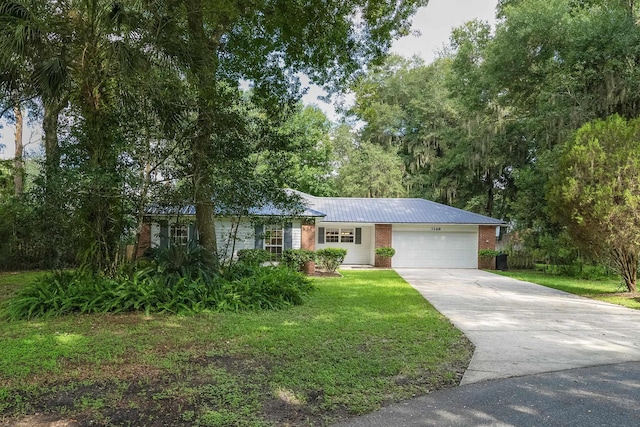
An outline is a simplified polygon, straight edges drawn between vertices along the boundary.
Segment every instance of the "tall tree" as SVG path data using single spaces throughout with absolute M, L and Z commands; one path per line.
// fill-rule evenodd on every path
M 338 170 L 338 175 L 336 179 L 336 185 L 340 195 L 346 197 L 381 198 L 394 197 L 401 197 L 406 194 L 402 184 L 403 166 L 401 160 L 394 151 L 390 151 L 381 146 L 366 142 L 361 142 L 349 152 L 346 162 Z
M 194 111 L 197 125 L 190 143 L 197 225 L 201 244 L 210 254 L 211 262 L 215 262 L 216 240 L 213 215 L 215 202 L 212 198 L 216 185 L 211 166 L 225 149 L 225 142 L 214 139 L 219 121 L 217 114 L 222 99 L 219 82 L 225 81 L 234 87 L 243 79 L 252 82 L 256 102 L 263 101 L 272 115 L 297 98 L 299 85 L 295 73 L 307 73 L 315 83 L 339 86 L 361 69 L 363 65 L 379 58 L 390 46 L 391 40 L 409 31 L 409 19 L 419 6 L 426 5 L 427 0 L 369 0 L 292 2 L 288 0 L 234 1 L 171 0 L 167 1 L 148 1 L 148 8 L 153 14 L 160 39 L 159 44 L 165 53 L 175 58 L 184 68 L 184 73 L 197 100 Z
M 548 200 L 554 218 L 566 227 L 572 238 L 584 250 L 596 256 L 610 260 L 622 276 L 629 291 L 635 292 L 637 288 L 637 272 L 640 253 L 640 218 L 638 214 L 640 205 L 640 119 L 627 120 L 615 114 L 604 121 L 597 121 L 584 125 L 563 148 L 557 167 L 552 175 L 548 188 Z
M 604 1 L 600 0 L 581 1 L 563 0 L 548 2 L 541 0 L 506 1 L 500 9 L 501 20 L 496 29 L 496 33 L 486 56 L 486 69 L 502 102 L 517 108 L 517 114 L 544 131 L 539 145 L 543 148 L 562 142 L 584 123 L 594 119 L 604 119 L 614 112 L 630 119 L 640 114 L 640 69 L 637 65 L 640 60 L 640 28 L 637 23 L 635 7 L 625 0 Z
M 43 130 L 45 154 L 47 170 L 55 169 L 59 162 L 57 134 L 58 116 L 67 103 L 68 75 L 68 52 L 70 48 L 73 31 L 70 27 L 63 31 L 64 14 L 68 12 L 68 3 L 60 4 L 38 0 L 0 0 L 0 62 L 1 66 L 0 81 L 1 96 L 13 98 L 13 102 L 23 105 L 26 100 L 38 98 L 44 110 Z
M 15 137 L 14 139 L 15 143 L 14 166 L 14 192 L 16 196 L 21 197 L 24 191 L 24 162 L 23 155 L 24 151 L 23 140 L 23 132 L 24 120 L 20 104 L 18 104 L 14 106 L 15 126 Z
M 316 196 L 332 196 L 336 195 L 333 172 L 334 153 L 330 134 L 331 124 L 328 118 L 318 107 L 312 106 L 300 107 L 282 126 L 283 137 L 292 139 L 288 153 L 288 165 L 285 172 L 289 177 L 286 181 L 289 187 Z

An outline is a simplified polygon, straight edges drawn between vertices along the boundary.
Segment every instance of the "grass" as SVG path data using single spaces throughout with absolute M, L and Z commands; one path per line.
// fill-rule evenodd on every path
M 325 425 L 374 410 L 384 405 L 457 384 L 471 356 L 471 343 L 393 271 L 346 271 L 343 278 L 315 278 L 316 289 L 305 305 L 280 311 L 210 314 L 185 317 L 166 315 L 125 314 L 121 315 L 74 315 L 40 321 L 0 322 L 0 418 L 38 417 L 37 413 L 58 419 L 73 418 L 81 422 L 108 425 L 135 425 L 216 426 Z M 31 274 L 0 276 L 0 295 L 7 295 L 6 288 L 32 279 Z
M 534 270 L 521 270 L 519 271 L 496 271 L 495 273 L 525 281 L 535 283 L 552 288 L 598 300 L 624 306 L 633 309 L 640 309 L 640 295 L 626 293 L 626 288 L 621 282 L 619 278 L 613 278 L 598 280 L 588 280 L 555 274 L 550 274 Z
M 10 273 L 0 273 L 0 301 L 6 300 L 8 298 L 17 290 L 22 286 L 32 282 L 44 273 L 40 271 L 28 271 L 30 272 Z

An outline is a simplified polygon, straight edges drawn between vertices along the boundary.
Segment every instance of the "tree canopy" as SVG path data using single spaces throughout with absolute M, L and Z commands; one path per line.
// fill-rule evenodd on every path
M 280 188 L 291 187 L 313 194 L 370 197 L 422 197 L 506 220 L 537 259 L 548 259 L 554 248 L 579 240 L 544 189 L 559 185 L 560 148 L 575 142 L 578 129 L 588 123 L 626 120 L 631 127 L 640 113 L 640 31 L 638 5 L 630 1 L 500 0 L 495 25 L 473 20 L 453 30 L 449 46 L 434 63 L 384 55 L 392 40 L 408 32 L 411 14 L 427 1 L 349 0 L 299 2 L 287 0 L 234 1 L 166 0 L 125 1 L 75 0 L 58 4 L 41 0 L 0 0 L 0 56 L 5 72 L 0 76 L 1 102 L 4 108 L 26 101 L 43 116 L 45 159 L 38 193 L 26 197 L 45 212 L 73 212 L 67 225 L 58 227 L 102 269 L 115 260 L 124 235 L 140 230 L 143 207 L 151 200 L 195 205 L 199 239 L 212 266 L 216 263 L 215 211 L 227 206 L 244 207 L 281 196 Z M 318 109 L 300 106 L 301 73 L 332 91 L 351 90 L 356 98 L 340 125 L 331 123 Z M 584 247 L 565 251 L 573 256 L 596 256 Z M 49 228 L 66 220 L 51 214 Z
M 627 120 L 615 114 L 606 120 L 587 123 L 578 130 L 574 138 L 566 143 L 561 151 L 557 166 L 548 184 L 548 194 L 549 206 L 554 218 L 567 228 L 570 235 L 583 250 L 602 258 L 611 260 L 622 276 L 629 291 L 636 291 L 638 259 L 640 252 L 640 219 L 638 212 L 640 203 L 640 119 Z
M 214 211 L 250 197 L 253 204 L 280 197 L 276 190 L 290 182 L 315 193 L 331 194 L 330 142 L 326 122 L 311 110 L 298 112 L 297 103 L 301 94 L 300 72 L 332 91 L 341 89 L 368 65 L 381 59 L 393 40 L 409 31 L 411 15 L 427 0 L 370 0 L 293 2 L 288 0 L 234 1 L 156 0 L 114 2 L 109 0 L 73 0 L 61 3 L 42 0 L 0 0 L 1 105 L 14 105 L 34 99 L 44 112 L 45 155 L 40 202 L 50 211 L 69 212 L 80 232 L 80 253 L 98 270 L 109 269 L 118 259 L 119 247 L 130 229 L 140 228 L 141 210 L 150 197 L 171 182 L 186 203 L 194 203 L 199 240 L 212 267 L 217 263 Z M 304 121 L 319 132 L 303 135 Z M 240 88 L 248 81 L 250 91 Z

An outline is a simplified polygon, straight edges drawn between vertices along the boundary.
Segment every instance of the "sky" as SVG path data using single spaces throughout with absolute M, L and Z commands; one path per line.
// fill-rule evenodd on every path
M 476 19 L 487 21 L 491 24 L 495 24 L 495 9 L 499 0 L 429 0 L 428 6 L 420 8 L 412 20 L 412 32 L 416 32 L 420 35 L 411 35 L 395 41 L 392 46 L 390 52 L 407 57 L 417 55 L 429 63 L 438 57 L 438 52 L 449 44 L 449 38 L 453 28 L 458 27 L 471 20 Z M 314 104 L 321 108 L 332 120 L 336 120 L 337 116 L 332 105 L 316 99 L 324 93 L 317 87 L 312 87 L 303 99 L 308 104 Z M 345 102 L 349 102 L 348 95 Z
M 420 9 L 414 17 L 412 30 L 419 32 L 419 36 L 411 35 L 398 40 L 393 44 L 391 52 L 408 57 L 415 55 L 422 57 L 428 63 L 434 60 L 437 56 L 438 51 L 448 44 L 450 34 L 452 29 L 470 20 L 477 19 L 494 22 L 495 10 L 498 0 L 430 0 L 428 6 Z M 13 156 L 14 127 L 2 121 L 0 132 L 0 146 L 4 144 L 5 148 L 0 148 L 0 158 L 9 158 Z M 316 104 L 333 120 L 338 119 L 333 106 L 317 99 L 323 92 L 316 87 L 310 89 L 303 101 L 308 104 Z M 34 132 L 32 128 L 25 126 L 24 142 L 32 142 L 26 149 L 32 151 L 38 143 L 40 136 L 38 132 Z

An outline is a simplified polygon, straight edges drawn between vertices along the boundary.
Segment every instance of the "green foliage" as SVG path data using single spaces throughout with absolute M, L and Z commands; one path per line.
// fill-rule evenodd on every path
M 339 194 L 346 197 L 400 197 L 404 195 L 405 191 L 402 185 L 402 162 L 393 149 L 386 149 L 378 145 L 362 142 L 348 151 L 347 158 L 338 170 L 338 175 L 336 179 L 336 184 Z
M 500 251 L 488 249 L 480 249 L 478 253 L 479 256 L 485 258 L 491 258 L 495 257 L 501 253 Z
M 394 248 L 388 247 L 379 247 L 375 249 L 375 254 L 378 256 L 385 258 L 390 258 L 394 256 L 396 252 Z
M 53 203 L 47 203 L 36 190 L 28 191 L 22 198 L 9 197 L 4 199 L 0 197 L 0 238 L 3 242 L 0 246 L 0 271 L 28 269 L 57 268 L 67 267 L 74 264 L 76 260 L 79 235 L 71 217 L 58 209 L 53 209 Z
M 296 410 L 308 425 L 327 425 L 342 421 L 345 417 L 373 411 L 384 405 L 455 385 L 471 357 L 472 345 L 423 298 L 393 271 L 346 271 L 343 278 L 314 278 L 317 289 L 304 306 L 279 311 L 205 313 L 193 316 L 172 316 L 164 314 L 86 315 L 4 323 L 0 331 L 0 407 L 5 423 L 21 422 L 25 416 L 45 412 L 54 417 L 80 419 L 89 424 L 114 423 L 116 411 L 119 424 L 150 425 L 162 420 L 167 424 L 206 425 L 268 426 L 285 423 L 266 410 L 266 405 L 297 401 Z
M 286 181 L 288 187 L 316 196 L 324 197 L 336 195 L 333 172 L 334 168 L 334 161 L 333 144 L 330 137 L 330 122 L 326 115 L 316 106 L 306 106 L 297 110 L 281 127 L 281 131 L 291 139 L 289 159 L 287 168 L 284 172 L 288 177 Z M 272 163 L 266 166 L 272 168 Z
M 328 272 L 335 272 L 336 270 L 343 261 L 347 253 L 347 249 L 337 248 L 324 248 L 316 251 L 316 258 L 321 268 Z
M 525 251 L 517 251 L 513 250 L 511 251 L 507 251 L 509 268 L 515 270 L 524 270 L 533 269 L 535 266 L 535 259 L 532 253 Z
M 272 259 L 272 254 L 268 251 L 264 249 L 242 249 L 237 252 L 238 258 L 242 263 L 252 266 L 257 266 L 262 264 Z
M 315 254 L 313 251 L 302 249 L 288 249 L 283 251 L 281 262 L 285 264 L 288 267 L 296 271 L 302 271 L 303 267 L 306 262 L 315 260 Z
M 204 259 L 203 248 L 193 241 L 190 241 L 186 246 L 176 245 L 172 245 L 167 248 L 155 248 L 151 256 L 154 262 L 154 269 L 157 274 L 165 274 L 169 275 L 176 274 L 181 277 L 186 277 L 193 278 L 207 276 L 208 271 L 204 263 Z
M 637 155 L 640 151 L 640 119 L 626 120 L 616 115 L 604 121 L 597 121 L 584 125 L 564 147 L 559 157 L 558 165 L 549 182 L 547 198 L 554 218 L 565 227 L 576 244 L 586 253 L 612 262 L 622 276 L 630 291 L 635 290 L 637 277 L 638 259 L 640 255 L 640 224 L 637 213 L 640 208 L 640 159 Z
M 609 281 L 617 279 L 619 284 L 619 279 L 614 270 L 603 264 L 596 264 L 587 262 L 584 260 L 578 260 L 571 264 L 562 264 L 558 265 L 554 264 L 537 264 L 533 267 L 536 271 L 540 271 L 546 274 L 569 277 L 582 280 L 597 281 Z
M 171 272 L 164 267 L 150 266 L 127 275 L 123 274 L 113 277 L 107 277 L 99 273 L 84 270 L 55 272 L 44 276 L 25 286 L 6 302 L 2 311 L 3 317 L 12 320 L 64 315 L 74 313 L 114 313 L 134 311 L 179 313 L 188 314 L 208 310 L 212 311 L 276 309 L 303 303 L 303 297 L 311 291 L 310 282 L 301 274 L 284 267 L 255 267 L 244 270 L 245 275 L 229 279 L 197 270 L 181 268 Z
M 278 309 L 292 305 L 302 305 L 305 297 L 312 289 L 311 282 L 302 274 L 285 267 L 258 267 L 248 276 L 224 283 L 220 289 L 221 297 L 215 308 L 222 311 L 229 310 L 234 311 L 251 310 Z

